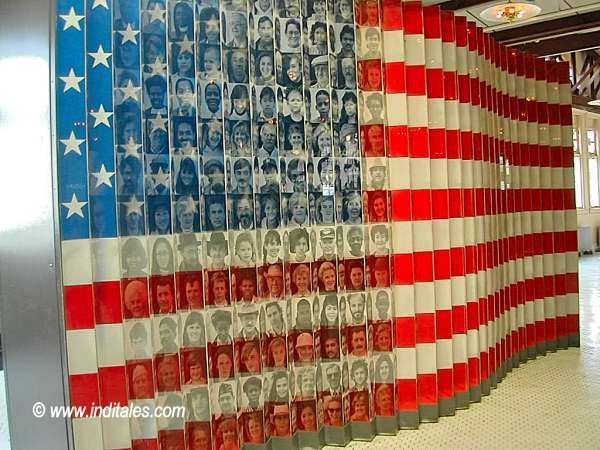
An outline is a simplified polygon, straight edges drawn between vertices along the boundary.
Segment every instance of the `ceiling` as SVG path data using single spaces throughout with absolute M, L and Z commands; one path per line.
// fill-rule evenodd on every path
M 423 0 L 424 5 L 439 4 L 442 9 L 454 11 L 458 15 L 466 16 L 468 20 L 475 22 L 486 31 L 493 34 L 496 40 L 510 46 L 515 46 L 522 50 L 544 56 L 596 48 L 600 47 L 600 0 L 512 0 L 533 3 L 543 9 L 539 15 L 530 19 L 511 23 L 495 23 L 483 21 L 480 16 L 481 12 L 492 5 L 505 3 L 505 0 L 488 1 L 484 0 Z
M 498 31 L 504 29 L 517 27 L 533 23 L 575 15 L 596 10 L 600 10 L 600 1 L 596 0 L 537 0 L 533 2 L 543 10 L 538 16 L 531 19 L 510 24 L 486 23 L 480 18 L 480 13 L 488 7 L 495 4 L 504 2 L 498 1 L 485 2 L 475 6 L 456 10 L 457 15 L 464 15 L 470 20 L 476 21 L 478 25 L 491 31 Z

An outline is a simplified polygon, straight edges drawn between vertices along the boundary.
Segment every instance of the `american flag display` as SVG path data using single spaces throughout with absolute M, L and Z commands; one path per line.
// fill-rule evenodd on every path
M 98 417 L 91 413 L 71 420 L 76 449 L 163 449 L 314 448 L 392 433 L 449 415 L 486 395 L 514 368 L 534 357 L 579 343 L 576 218 L 573 171 L 571 98 L 568 64 L 536 58 L 499 44 L 465 18 L 416 1 L 375 0 L 57 0 L 55 59 L 58 189 L 70 403 L 75 406 L 186 406 L 185 418 L 135 417 Z

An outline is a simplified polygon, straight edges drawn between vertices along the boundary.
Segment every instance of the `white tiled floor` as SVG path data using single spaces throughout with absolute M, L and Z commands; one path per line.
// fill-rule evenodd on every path
M 353 442 L 349 446 L 356 450 L 371 449 L 509 449 L 600 449 L 600 256 L 585 256 L 580 262 L 581 347 L 564 350 L 531 361 L 510 373 L 494 391 L 479 404 L 472 404 L 468 410 L 458 411 L 455 417 L 442 418 L 437 424 L 422 424 L 419 430 L 399 432 L 397 436 L 378 436 L 372 442 L 364 443 Z
M 437 424 L 422 424 L 419 430 L 401 432 L 396 436 L 378 436 L 371 442 L 352 442 L 348 447 L 356 450 L 395 449 L 522 449 L 600 449 L 600 256 L 587 256 L 580 260 L 581 349 L 562 350 L 530 362 L 513 371 L 494 391 L 479 404 L 472 404 L 468 410 L 458 411 L 456 416 L 441 419 Z M 0 370 L 0 450 L 10 449 L 4 385 L 4 373 Z

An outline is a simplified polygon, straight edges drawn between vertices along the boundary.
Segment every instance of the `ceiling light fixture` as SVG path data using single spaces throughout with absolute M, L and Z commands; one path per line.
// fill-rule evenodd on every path
M 528 19 L 537 15 L 541 12 L 541 8 L 535 4 L 529 3 L 514 3 L 510 0 L 507 1 L 509 2 L 492 6 L 486 9 L 479 14 L 484 21 L 493 22 L 506 22 L 511 23 L 516 21 Z

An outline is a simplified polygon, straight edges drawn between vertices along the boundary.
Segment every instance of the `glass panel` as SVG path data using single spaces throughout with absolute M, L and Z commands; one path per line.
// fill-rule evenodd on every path
M 573 133 L 573 150 L 575 153 L 579 153 L 580 150 L 579 145 L 578 130 L 575 126 L 572 131 Z
M 590 207 L 596 207 L 600 206 L 600 194 L 599 190 L 598 167 L 598 158 L 590 158 L 588 162 L 589 166 L 588 167 L 589 182 L 590 194 Z
M 580 157 L 575 156 L 574 159 L 575 188 L 576 196 L 576 208 L 583 208 L 583 189 L 582 178 L 581 165 L 581 161 Z
M 592 154 L 596 154 L 597 142 L 596 138 L 597 134 L 595 129 L 588 129 L 587 132 L 587 148 L 589 153 Z

